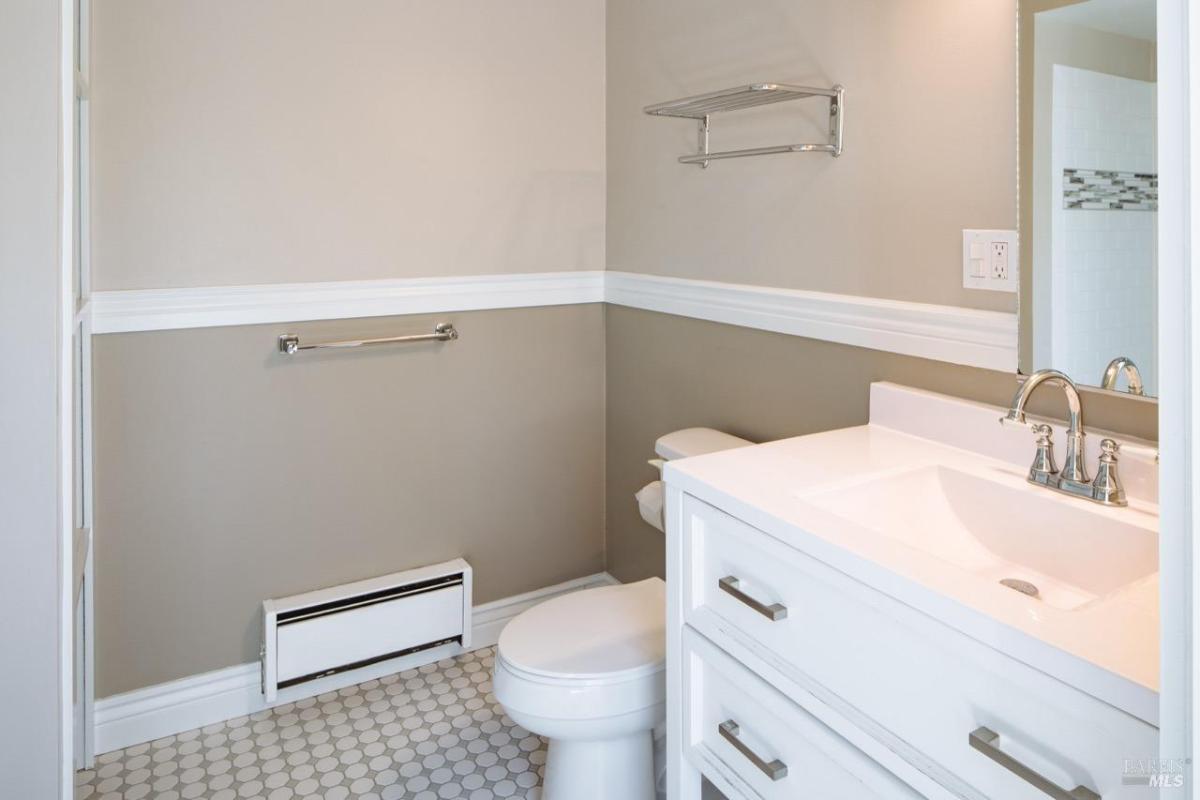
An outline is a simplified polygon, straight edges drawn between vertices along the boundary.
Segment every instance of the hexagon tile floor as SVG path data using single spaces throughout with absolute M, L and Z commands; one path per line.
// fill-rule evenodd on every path
M 494 650 L 488 647 L 465 655 L 309 699 L 99 756 L 95 768 L 77 773 L 76 799 L 102 800 L 237 800 L 341 800 L 349 797 L 361 800 L 491 800 L 495 798 L 538 798 L 547 744 L 509 720 L 490 692 Z

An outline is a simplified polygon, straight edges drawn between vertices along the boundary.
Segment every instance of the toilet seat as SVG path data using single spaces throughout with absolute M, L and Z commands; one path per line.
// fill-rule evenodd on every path
M 651 578 L 637 583 L 584 590 L 550 600 L 520 614 L 503 630 L 498 643 L 498 652 L 510 668 L 540 682 L 578 681 L 589 682 L 624 682 L 640 676 L 662 671 L 665 667 L 665 584 L 660 578 Z
M 509 717 L 518 725 L 549 740 L 543 787 L 547 800 L 655 800 L 654 730 L 665 719 L 666 699 L 665 660 L 665 583 L 656 578 L 634 584 L 588 589 L 553 599 L 527 610 L 508 623 L 499 638 L 493 671 L 493 692 Z
M 543 718 L 582 720 L 613 717 L 653 708 L 665 701 L 665 583 L 656 577 L 638 583 L 585 590 L 551 600 L 520 614 L 502 631 L 497 648 L 495 672 L 496 693 L 504 705 Z

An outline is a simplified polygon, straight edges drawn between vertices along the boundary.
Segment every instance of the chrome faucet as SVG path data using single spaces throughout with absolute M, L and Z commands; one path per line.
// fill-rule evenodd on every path
M 1137 365 L 1129 358 L 1125 356 L 1119 356 L 1109 363 L 1102 378 L 1100 387 L 1107 390 L 1115 390 L 1119 375 L 1123 370 L 1126 374 L 1128 386 L 1127 393 L 1140 396 L 1144 395 L 1144 385 Z
M 1029 482 L 1107 505 L 1124 506 L 1127 502 L 1117 475 L 1117 443 L 1111 439 L 1104 439 L 1101 444 L 1099 472 L 1095 481 L 1089 479 L 1083 457 L 1083 443 L 1084 435 L 1081 400 L 1077 387 L 1067 375 L 1055 370 L 1041 370 L 1031 374 L 1014 396 L 1010 409 L 1000 422 L 1028 425 L 1025 413 L 1026 404 L 1035 390 L 1044 383 L 1060 387 L 1066 396 L 1069 411 L 1065 462 L 1060 471 L 1055 464 L 1051 426 L 1041 424 L 1030 426 L 1036 437 L 1037 452 L 1028 474 Z

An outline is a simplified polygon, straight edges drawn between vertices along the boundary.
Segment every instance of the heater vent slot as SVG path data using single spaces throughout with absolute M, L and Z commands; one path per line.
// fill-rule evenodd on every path
M 458 560 L 290 597 L 264 601 L 263 691 L 269 703 L 275 700 L 280 690 L 453 643 L 468 647 L 471 627 L 471 568 L 464 560 Z

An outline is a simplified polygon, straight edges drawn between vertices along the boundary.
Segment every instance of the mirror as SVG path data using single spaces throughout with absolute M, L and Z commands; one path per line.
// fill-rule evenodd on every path
M 1080 384 L 1153 397 L 1158 393 L 1156 338 L 1157 314 L 1156 0 L 1019 0 L 1020 125 L 1020 221 L 1022 248 L 1020 300 L 1020 369 L 1025 375 L 1042 368 L 1060 369 Z

